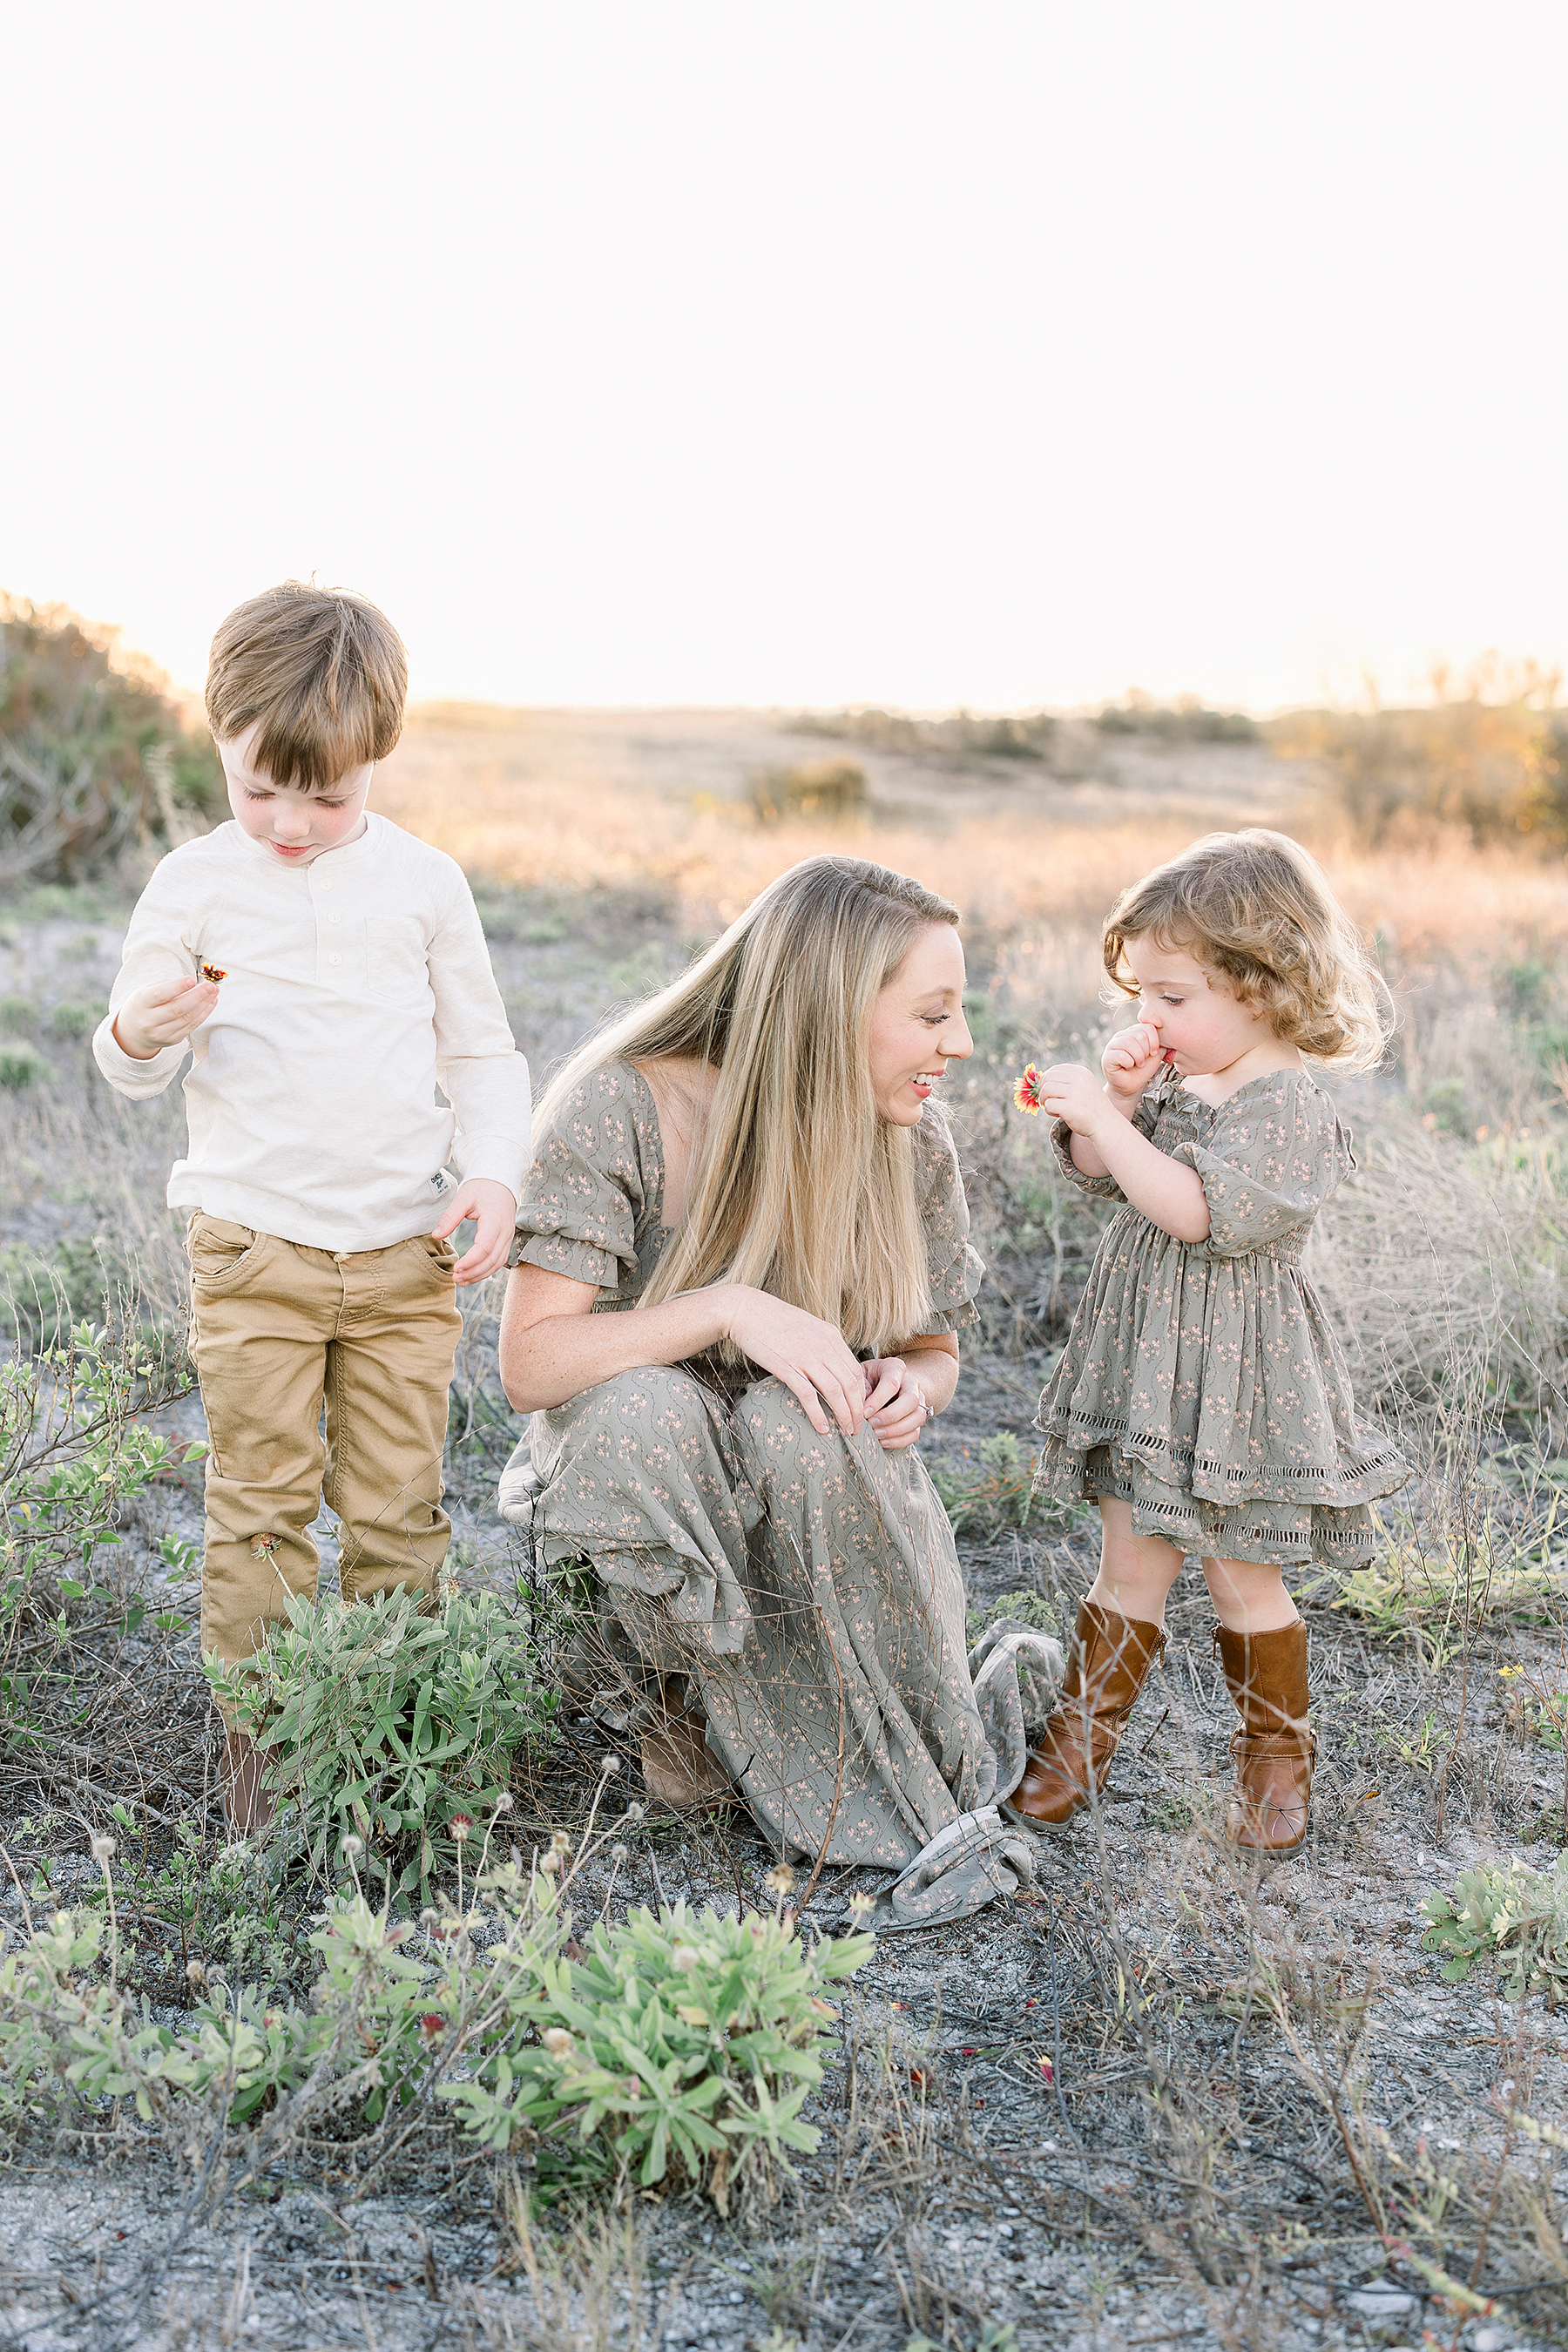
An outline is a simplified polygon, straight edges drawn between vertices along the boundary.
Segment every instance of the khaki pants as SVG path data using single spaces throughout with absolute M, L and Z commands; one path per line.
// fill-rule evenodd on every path
M 341 1582 L 345 1602 L 407 1586 L 432 1594 L 449 1539 L 450 1521 L 440 1507 L 448 1394 L 460 1318 L 454 1294 L 452 1245 L 424 1235 L 382 1250 L 342 1255 L 298 1244 L 197 1213 L 189 1223 L 187 1246 L 193 1270 L 194 1350 L 209 1430 L 201 1623 L 202 1652 L 232 1663 L 254 1655 L 268 1622 L 282 1616 L 285 1594 L 315 1595 L 319 1557 L 307 1530 L 324 1497 L 342 1521 Z

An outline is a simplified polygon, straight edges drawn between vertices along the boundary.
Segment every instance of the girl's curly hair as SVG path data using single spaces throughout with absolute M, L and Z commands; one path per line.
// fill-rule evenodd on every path
M 1126 943 L 1145 935 L 1186 952 L 1223 979 L 1237 1001 L 1266 1013 L 1279 1036 L 1318 1062 L 1349 1070 L 1370 1069 L 1381 1062 L 1394 1024 L 1394 1010 L 1385 983 L 1316 862 L 1299 844 L 1276 831 L 1255 828 L 1206 835 L 1122 893 L 1105 921 L 1101 941 L 1105 970 L 1117 991 L 1132 997 L 1140 992 L 1125 964 Z

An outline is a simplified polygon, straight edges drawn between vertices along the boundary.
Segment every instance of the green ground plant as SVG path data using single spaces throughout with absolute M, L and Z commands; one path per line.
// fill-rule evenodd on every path
M 1450 1982 L 1465 1979 L 1481 1958 L 1493 1956 L 1498 1962 L 1499 1988 L 1506 1998 L 1521 2001 L 1531 1990 L 1545 1990 L 1553 2001 L 1568 1989 L 1568 1854 L 1549 1873 L 1535 1869 L 1517 1857 L 1458 1872 L 1451 1895 L 1434 1895 L 1424 1905 L 1430 1925 L 1422 1941 L 1426 1949 L 1446 1953 L 1443 1976 Z
M 420 1596 L 407 1590 L 355 1605 L 291 1597 L 254 1659 L 234 1665 L 205 1661 L 208 1681 L 236 1723 L 254 1736 L 268 1755 L 268 1781 L 288 1802 L 278 1834 L 302 1852 L 313 1878 L 328 1873 L 346 1833 L 364 1841 L 367 1871 L 395 1898 L 428 1892 L 433 1873 L 447 1874 L 458 1859 L 454 1831 L 507 1790 L 514 1759 L 549 1738 L 559 1696 L 547 1679 L 530 1621 L 489 1593 L 448 1591 L 432 1615 L 420 1614 Z
M 1016 1436 L 1005 1431 L 952 1454 L 932 1459 L 930 1474 L 956 1535 L 993 1536 L 1028 1525 L 1033 1503 L 1034 1452 L 1025 1448 Z
M 141 2120 L 184 2137 L 187 2113 L 205 2105 L 226 2126 L 251 2126 L 247 2154 L 253 2169 L 332 2122 L 341 2137 L 388 2131 L 443 2102 L 465 2136 L 499 2151 L 526 2147 L 542 2185 L 675 2181 L 702 2188 L 720 2207 L 820 2139 L 798 2112 L 822 2074 L 822 2047 L 837 2016 L 824 1990 L 858 1969 L 875 1948 L 868 1935 L 803 1946 L 793 1922 L 781 1916 L 692 1917 L 683 1905 L 596 1926 L 585 1954 L 573 1946 L 566 1898 L 577 1864 L 621 1828 L 594 1834 L 592 1813 L 574 1864 L 564 1834 L 528 1866 L 517 1856 L 458 1884 L 458 1900 L 411 1923 L 371 1906 L 360 1886 L 331 1900 L 310 1942 L 320 1970 L 306 2004 L 279 2006 L 254 1986 L 211 1982 L 188 2031 L 178 2033 L 122 1990 L 111 1837 L 92 1841 L 106 1890 L 103 1913 L 59 1911 L 22 1936 L 0 1961 L 0 2120 L 10 2132 L 128 2101 Z
M 121 1512 L 175 1467 L 169 1439 L 147 1427 L 146 1415 L 180 1389 L 167 1364 L 144 1350 L 145 1334 L 123 1320 L 117 1325 L 78 1325 L 61 1343 L 30 1356 L 0 1357 L 0 1696 L 11 1738 L 22 1737 L 50 1685 L 69 1686 L 74 1637 L 106 1613 L 133 1633 L 150 1612 L 146 1596 L 121 1591 L 99 1564 L 121 1544 Z

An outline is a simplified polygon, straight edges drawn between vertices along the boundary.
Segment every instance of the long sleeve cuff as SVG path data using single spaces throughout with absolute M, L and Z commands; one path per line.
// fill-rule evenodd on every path
M 113 1012 L 100 1023 L 92 1039 L 92 1051 L 97 1066 L 108 1082 L 119 1091 L 133 1098 L 148 1098 L 162 1093 L 172 1080 L 190 1049 L 186 1040 L 166 1047 L 150 1059 L 134 1058 L 124 1052 L 113 1034 Z
M 479 1131 L 472 1135 L 459 1134 L 454 1140 L 453 1162 L 462 1179 L 493 1181 L 503 1184 L 511 1193 L 515 1202 L 521 1200 L 529 1161 L 529 1141 L 526 1133 L 522 1139 L 492 1129 Z

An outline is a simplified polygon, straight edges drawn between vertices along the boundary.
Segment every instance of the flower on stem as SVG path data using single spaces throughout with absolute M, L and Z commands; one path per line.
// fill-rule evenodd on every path
M 541 2038 L 542 2045 L 549 2055 L 559 2061 L 564 2062 L 575 2054 L 576 2045 L 575 2037 L 566 2029 L 556 2027 L 545 2030 Z
M 613 1776 L 621 1769 L 621 1759 L 618 1755 L 608 1753 L 601 1759 L 600 1769 L 602 1775 L 606 1778 Z
M 558 1831 L 552 1835 L 551 1851 L 563 1858 L 571 1853 L 571 1838 L 563 1832 Z
M 1043 1077 L 1037 1066 L 1031 1062 L 1025 1068 L 1015 1090 L 1014 1099 L 1017 1108 L 1030 1116 L 1037 1116 L 1043 1108 Z
M 764 1883 L 771 1891 L 782 1897 L 792 1892 L 796 1883 L 795 1873 L 788 1864 L 780 1860 L 766 1875 Z
M 340 1852 L 343 1859 L 353 1864 L 364 1853 L 363 1841 L 356 1834 L 349 1832 L 341 1842 Z
M 443 2034 L 446 2029 L 446 2019 L 438 2013 L 426 2013 L 421 2018 L 421 2031 L 427 2039 L 434 2040 Z
M 867 1918 L 874 1912 L 876 1906 L 874 1897 L 862 1889 L 855 1892 L 847 1897 L 847 1908 L 856 1918 Z
M 473 1824 L 470 1816 L 463 1812 L 458 1812 L 452 1816 L 449 1824 L 450 1832 L 454 1840 L 460 1844 L 466 1842 L 471 1834 Z
M 700 1955 L 694 1947 L 682 1944 L 674 1947 L 671 1957 L 671 1963 L 674 1969 L 682 1972 L 689 1972 L 700 1966 Z
M 623 1843 L 616 1843 L 610 1848 L 610 1857 L 612 1862 L 617 1865 L 626 1864 L 630 1859 L 630 1850 Z
M 495 1811 L 499 1814 L 507 1812 L 512 1810 L 514 1801 L 512 1795 L 509 1790 L 502 1790 L 497 1797 L 495 1802 Z
M 539 1860 L 538 1867 L 541 1872 L 552 1877 L 560 1872 L 562 1865 L 562 1856 L 552 1849 L 541 1856 Z
M 634 1801 L 626 1805 L 622 1817 L 623 1822 L 633 1824 L 640 1823 L 644 1820 L 647 1809 L 640 1801 Z
M 90 1849 L 93 1860 L 102 1868 L 106 1868 L 108 1864 L 117 1851 L 117 1843 L 113 1837 L 99 1832 L 90 1837 Z

